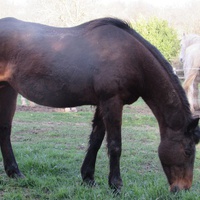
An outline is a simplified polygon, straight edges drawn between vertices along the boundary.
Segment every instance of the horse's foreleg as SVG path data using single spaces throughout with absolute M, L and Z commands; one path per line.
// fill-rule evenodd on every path
M 122 146 L 121 141 L 121 133 L 122 113 L 123 105 L 119 98 L 118 97 L 114 97 L 104 102 L 102 102 L 101 106 L 102 110 L 103 118 L 106 128 L 107 134 L 107 141 L 108 153 L 110 161 L 110 165 L 109 182 L 110 187 L 114 189 L 114 192 L 119 192 L 123 184 L 122 185 L 122 181 L 120 173 L 120 166 L 121 146 Z
M 81 173 L 83 181 L 90 185 L 94 185 L 94 178 L 95 164 L 98 151 L 101 146 L 103 140 L 105 135 L 105 128 L 99 109 L 97 106 L 93 121 L 93 128 L 90 137 L 88 150 L 85 158 L 81 168 Z
M 198 80 L 198 75 L 199 71 L 195 68 L 192 68 L 191 70 L 186 77 L 184 83 L 183 82 L 183 87 L 186 92 L 188 99 L 188 100 L 190 104 L 190 109 L 193 113 L 194 112 L 196 108 L 195 107 L 197 106 L 194 97 L 195 99 L 195 90 L 198 90 L 198 83 L 196 86 L 196 84 Z
M 9 177 L 19 177 L 23 176 L 19 170 L 13 152 L 10 138 L 11 134 L 11 132 L 12 120 L 15 112 L 17 95 L 16 91 L 12 89 L 9 85 L 5 84 L 1 87 L 0 92 L 0 143 L 4 166 L 6 172 Z
M 194 89 L 193 98 L 194 106 L 194 110 L 199 110 L 198 94 L 198 82 L 196 79 L 194 82 Z
M 190 109 L 193 113 L 194 111 L 194 90 L 193 83 L 192 86 L 191 84 L 186 92 L 186 96 L 187 95 L 190 106 Z

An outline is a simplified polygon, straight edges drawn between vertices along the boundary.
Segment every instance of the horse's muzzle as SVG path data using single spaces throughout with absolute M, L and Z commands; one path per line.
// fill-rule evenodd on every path
M 170 186 L 170 192 L 175 193 L 176 193 L 182 190 L 189 190 L 192 184 L 193 183 L 187 183 L 187 184 L 183 182 L 178 182 L 180 183 L 175 183 Z

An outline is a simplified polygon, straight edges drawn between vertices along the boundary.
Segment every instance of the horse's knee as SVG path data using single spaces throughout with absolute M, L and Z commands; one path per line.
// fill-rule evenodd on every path
M 11 132 L 11 125 L 9 124 L 3 124 L 5 125 L 0 125 L 0 140 L 2 140 L 4 138 L 10 136 Z M 3 141 L 0 141 L 0 143 L 1 142 Z
M 108 153 L 110 156 L 115 155 L 116 155 L 120 156 L 121 154 L 121 142 L 117 141 L 112 141 L 108 142 L 108 146 L 107 144 L 108 149 Z

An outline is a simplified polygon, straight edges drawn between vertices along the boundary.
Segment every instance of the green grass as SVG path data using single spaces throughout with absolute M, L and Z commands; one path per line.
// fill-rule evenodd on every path
M 197 146 L 197 157 L 195 165 L 193 186 L 189 192 L 181 192 L 177 194 L 170 194 L 168 188 L 167 180 L 162 169 L 158 158 L 157 151 L 160 139 L 157 122 L 152 114 L 147 109 L 143 102 L 141 100 L 130 106 L 126 106 L 124 109 L 122 133 L 123 139 L 123 150 L 121 158 L 121 172 L 124 185 L 121 194 L 117 197 L 113 195 L 107 184 L 108 168 L 108 159 L 107 155 L 106 142 L 104 141 L 97 158 L 95 178 L 97 183 L 96 187 L 91 188 L 81 184 L 80 168 L 87 149 L 88 139 L 91 129 L 91 121 L 93 117 L 93 112 L 89 109 L 75 113 L 58 113 L 52 112 L 48 113 L 32 112 L 16 112 L 13 124 L 12 139 L 13 147 L 20 170 L 27 177 L 23 179 L 11 179 L 7 177 L 3 169 L 2 158 L 0 159 L 1 163 L 0 172 L 0 199 L 5 200 L 26 200 L 30 199 L 39 200 L 53 200 L 60 199 L 87 200 L 91 199 L 106 200 L 114 199 L 135 200 L 168 200 L 172 199 L 191 200 L 199 199 L 200 192 L 199 191 L 200 185 L 199 181 L 200 169 L 200 161 L 199 146 Z

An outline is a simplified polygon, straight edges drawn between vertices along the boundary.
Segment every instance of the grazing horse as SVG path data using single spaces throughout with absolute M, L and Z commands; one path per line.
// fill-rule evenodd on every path
M 200 36 L 195 34 L 187 34 L 189 35 L 184 35 L 181 41 L 180 61 L 183 62 L 184 80 L 183 87 L 185 90 L 189 100 L 190 106 L 191 111 L 193 112 L 200 109 L 198 99 L 199 94 L 198 85 L 200 81 L 199 71 L 200 65 L 200 61 L 199 57 L 200 53 Z
M 38 104 L 59 108 L 86 105 L 97 105 L 93 121 L 88 150 L 81 168 L 81 173 L 83 181 L 89 184 L 94 184 L 95 165 L 97 154 L 106 133 L 110 169 L 108 181 L 110 186 L 117 192 L 122 188 L 122 181 L 120 171 L 120 159 L 122 147 L 121 135 L 122 113 L 124 104 L 132 104 L 141 96 L 154 113 L 159 125 L 161 141 L 158 150 L 158 154 L 172 192 L 190 188 L 192 184 L 195 155 L 195 144 L 199 143 L 200 132 L 198 124 L 199 118 L 192 116 L 187 98 L 181 85 L 171 66 L 156 48 L 137 33 L 126 23 L 118 19 L 106 18 L 91 21 L 72 28 L 57 28 L 35 23 L 26 22 L 11 18 L 0 19 L 0 143 L 5 171 L 9 177 L 19 177 L 23 176 L 19 169 L 13 153 L 10 139 L 12 120 L 15 112 L 17 93 Z

